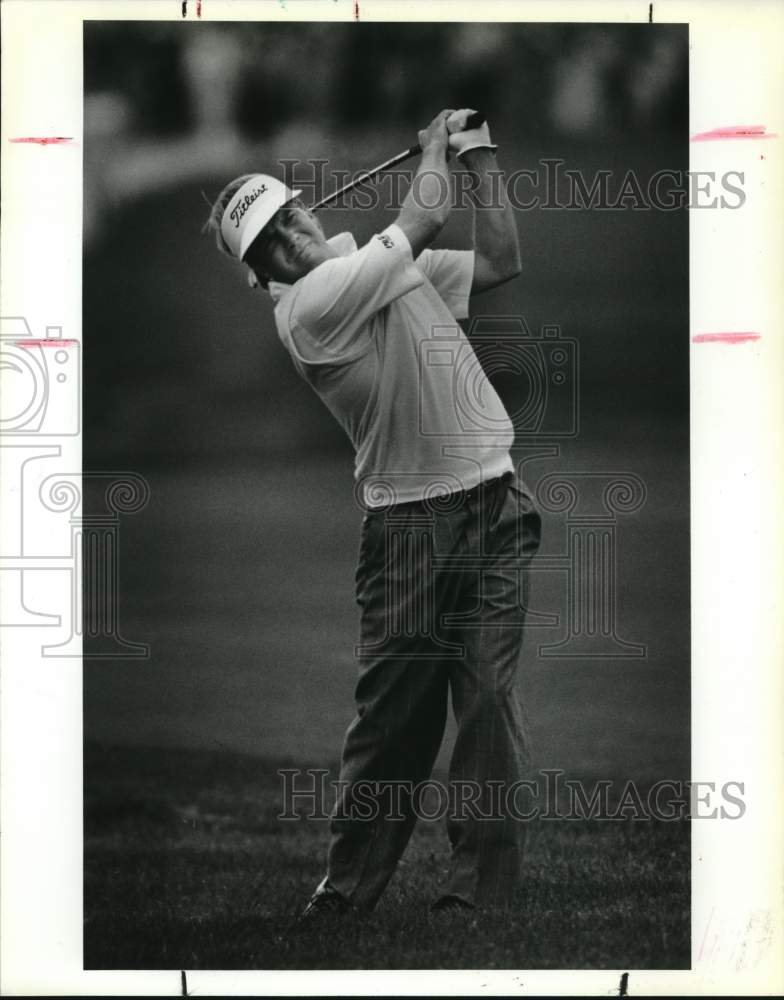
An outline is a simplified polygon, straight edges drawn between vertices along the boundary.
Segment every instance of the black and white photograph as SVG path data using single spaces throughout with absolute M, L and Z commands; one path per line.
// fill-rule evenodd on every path
M 84 492 L 94 471 L 129 470 L 144 483 L 145 506 L 120 521 L 118 632 L 85 632 L 85 967 L 90 968 L 686 968 L 690 952 L 689 737 L 688 33 L 685 25 L 542 24 L 86 23 L 84 29 Z M 105 475 L 95 481 L 95 504 L 105 503 Z
M 676 15 L 560 21 L 489 6 L 485 20 L 389 15 L 371 3 L 309 17 L 291 1 L 250 6 L 180 0 L 168 5 L 119 4 L 111 15 L 86 2 L 63 41 L 72 57 L 60 86 L 76 96 L 76 128 L 53 113 L 15 114 L 4 129 L 4 187 L 20 192 L 29 173 L 42 193 L 25 238 L 40 264 L 2 298 L 3 625 L 5 746 L 28 746 L 24 783 L 6 763 L 4 818 L 36 803 L 4 840 L 6 898 L 29 900 L 6 950 L 28 943 L 33 909 L 48 880 L 10 863 L 60 811 L 73 881 L 42 925 L 42 941 L 65 912 L 82 973 L 97 987 L 150 972 L 163 992 L 244 991 L 216 974 L 311 974 L 304 992 L 411 992 L 398 972 L 444 973 L 443 991 L 515 990 L 581 971 L 590 992 L 627 996 L 650 984 L 750 994 L 771 983 L 782 911 L 768 901 L 780 863 L 748 848 L 761 828 L 771 842 L 783 819 L 764 789 L 778 781 L 771 714 L 782 684 L 771 679 L 759 525 L 769 524 L 775 489 L 762 501 L 775 347 L 755 290 L 778 260 L 765 243 L 756 270 L 710 254 L 776 217 L 759 201 L 778 163 L 780 125 L 737 106 L 719 118 L 710 103 L 705 38 L 731 42 Z M 75 783 L 36 797 L 36 778 L 51 764 Z M 53 305 L 26 305 L 49 272 Z M 10 223 L 24 222 L 23 199 L 13 197 Z M 33 736 L 49 725 L 52 750 Z

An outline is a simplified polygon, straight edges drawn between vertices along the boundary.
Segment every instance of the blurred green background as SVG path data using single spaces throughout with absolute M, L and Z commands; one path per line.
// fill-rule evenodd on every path
M 84 279 L 84 470 L 133 470 L 150 480 L 151 502 L 121 523 L 121 628 L 127 639 L 151 644 L 149 661 L 85 661 L 85 739 L 99 743 L 226 748 L 318 766 L 336 757 L 351 714 L 357 617 L 353 589 L 360 514 L 353 500 L 351 447 L 311 389 L 298 378 L 275 332 L 270 303 L 200 232 L 211 200 L 231 177 L 250 170 L 274 172 L 281 160 L 327 159 L 329 170 L 359 171 L 412 144 L 418 130 L 442 107 L 474 106 L 485 110 L 504 169 L 535 169 L 542 158 L 559 158 L 590 181 L 599 170 L 610 170 L 616 189 L 629 169 L 644 183 L 658 169 L 688 169 L 687 28 L 675 25 L 363 24 L 234 24 L 85 22 Z M 689 774 L 689 489 L 688 212 L 539 209 L 517 212 L 524 275 L 474 302 L 476 316 L 522 316 L 533 333 L 550 324 L 580 344 L 580 433 L 553 456 L 530 461 L 523 474 L 532 488 L 550 472 L 630 472 L 647 484 L 647 503 L 617 524 L 618 635 L 649 648 L 645 660 L 542 660 L 536 649 L 565 635 L 566 581 L 562 574 L 535 574 L 533 607 L 560 616 L 559 626 L 529 629 L 519 681 L 534 737 L 534 764 L 592 775 L 675 778 Z M 350 227 L 360 243 L 394 219 L 393 205 L 367 211 L 327 210 L 320 215 L 328 235 Z M 565 520 L 549 513 L 544 522 L 543 555 L 565 552 Z M 438 245 L 468 246 L 469 213 L 456 210 Z M 505 378 L 497 386 L 511 410 L 524 404 L 527 385 Z M 519 441 L 514 458 L 524 460 L 531 442 Z

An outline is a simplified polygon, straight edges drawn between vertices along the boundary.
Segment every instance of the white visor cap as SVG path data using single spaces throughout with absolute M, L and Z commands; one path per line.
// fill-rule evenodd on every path
M 232 254 L 238 259 L 242 261 L 251 244 L 279 209 L 293 198 L 301 194 L 301 190 L 292 190 L 276 178 L 263 174 L 256 174 L 243 184 L 228 203 L 221 221 L 221 233 Z

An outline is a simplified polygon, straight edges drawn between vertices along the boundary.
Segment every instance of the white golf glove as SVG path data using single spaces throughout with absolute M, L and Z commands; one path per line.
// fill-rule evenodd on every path
M 465 124 L 468 117 L 474 113 L 474 109 L 461 109 L 452 113 L 447 120 L 447 129 L 450 134 L 448 142 L 448 148 L 457 154 L 458 158 L 471 149 L 484 148 L 496 151 L 497 145 L 491 142 L 488 124 L 486 122 L 477 128 L 465 130 Z

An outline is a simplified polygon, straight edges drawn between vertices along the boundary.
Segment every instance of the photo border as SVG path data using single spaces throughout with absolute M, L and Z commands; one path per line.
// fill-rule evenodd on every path
M 688 971 L 619 970 L 557 971 L 187 971 L 188 992 L 226 995 L 617 994 L 623 972 L 631 995 L 753 995 L 782 989 L 784 786 L 780 739 L 784 681 L 780 667 L 784 622 L 782 572 L 773 555 L 784 548 L 782 469 L 782 294 L 777 282 L 784 268 L 781 138 L 784 134 L 784 72 L 778 44 L 784 25 L 784 7 L 771 3 L 550 3 L 466 3 L 306 0 L 259 3 L 252 0 L 89 0 L 5 0 L 0 9 L 4 37 L 2 140 L 3 208 L 0 316 L 24 316 L 37 338 L 53 325 L 81 344 L 82 110 L 82 24 L 84 20 L 179 20 L 230 21 L 463 21 L 688 22 L 690 37 L 690 136 L 738 125 L 765 125 L 767 138 L 691 142 L 690 170 L 744 170 L 746 202 L 738 212 L 690 211 L 691 331 L 692 779 L 745 781 L 746 814 L 737 823 L 692 822 L 692 969 Z M 83 971 L 82 966 L 82 680 L 79 660 L 43 658 L 35 627 L 2 631 L 0 786 L 2 790 L 2 986 L 5 994 L 180 995 L 181 971 Z M 57 442 L 64 475 L 81 468 L 81 437 L 72 435 Z M 711 339 L 713 333 L 752 332 L 760 338 L 737 343 Z M 3 546 L 15 497 L 3 488 Z M 12 139 L 58 135 L 70 141 L 45 145 Z M 57 574 L 51 574 L 53 605 L 59 605 Z

